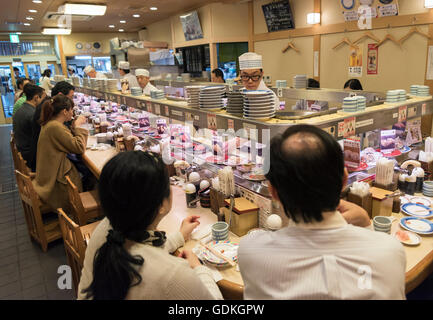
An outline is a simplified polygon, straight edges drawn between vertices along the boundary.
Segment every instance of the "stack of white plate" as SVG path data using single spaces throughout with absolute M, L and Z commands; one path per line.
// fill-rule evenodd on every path
M 402 89 L 396 91 L 400 92 L 399 93 L 399 101 L 406 101 L 406 91 Z
M 305 75 L 295 75 L 293 79 L 293 87 L 297 89 L 302 89 L 307 87 L 307 76 Z
M 132 87 L 131 90 L 131 94 L 134 96 L 139 96 L 143 95 L 143 91 L 141 87 Z
M 75 86 L 80 86 L 80 78 L 76 76 L 74 76 L 70 79 L 72 79 L 72 84 Z
M 357 100 L 357 111 L 364 111 L 366 108 L 366 101 L 367 101 L 366 97 L 362 96 L 356 96 Z
M 118 80 L 116 79 L 107 79 L 107 91 L 113 92 L 117 92 L 118 90 Z
M 86 87 L 90 87 L 90 83 L 89 78 L 83 78 L 83 86 Z
M 238 91 L 235 91 L 227 93 L 228 100 L 227 107 L 226 109 L 228 113 L 238 115 L 242 115 L 243 113 L 243 95 Z
M 414 96 L 416 96 L 418 92 L 419 85 L 411 85 L 410 88 L 410 94 Z
M 422 85 L 418 87 L 417 95 L 420 96 L 429 96 L 430 94 L 430 90 L 429 86 Z
M 98 79 L 91 78 L 89 79 L 90 83 L 90 88 L 95 89 L 97 88 L 97 82 L 96 80 Z
M 163 99 L 165 98 L 165 94 L 164 91 L 160 90 L 151 90 L 150 95 L 152 99 L 159 99 L 157 100 Z
M 386 102 L 389 103 L 396 103 L 400 101 L 400 94 L 399 90 L 390 90 L 388 91 L 387 92 L 387 97 Z
M 63 81 L 65 80 L 65 76 L 61 75 L 55 75 L 54 77 L 54 81 L 58 82 Z
M 105 81 L 107 80 L 103 79 L 96 79 L 96 82 L 97 90 L 104 91 L 106 86 Z
M 357 97 L 345 97 L 343 101 L 343 111 L 346 112 L 357 112 L 358 110 L 358 101 Z
M 287 81 L 285 80 L 276 80 L 276 87 L 279 88 L 286 88 L 287 86 Z
M 185 82 L 190 82 L 190 74 L 188 73 L 182 73 L 181 78 L 182 76 L 182 81 Z
M 200 90 L 199 97 L 199 101 L 200 109 L 219 109 L 223 108 L 224 104 L 223 103 L 223 98 L 225 94 L 226 90 L 226 86 L 208 86 L 201 89 Z
M 195 108 L 199 108 L 199 97 L 200 89 L 205 87 L 203 86 L 185 86 L 184 88 L 186 91 L 186 97 L 188 104 L 188 106 Z
M 275 105 L 274 97 L 272 92 L 267 90 L 260 90 L 250 91 L 246 90 L 243 91 L 244 99 L 244 105 L 243 114 L 245 118 L 252 119 L 267 119 L 271 118 L 275 116 Z

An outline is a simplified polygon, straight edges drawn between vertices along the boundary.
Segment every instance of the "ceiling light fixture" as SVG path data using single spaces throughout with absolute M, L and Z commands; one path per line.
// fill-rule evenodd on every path
M 150 10 L 155 11 L 159 9 L 156 7 L 150 7 Z
M 124 20 L 120 20 L 120 23 L 125 24 L 127 22 Z
M 307 24 L 319 24 L 320 22 L 320 13 L 308 13 L 307 16 Z
M 124 32 L 124 29 L 120 29 L 117 31 L 121 32 Z
M 59 28 L 44 28 L 42 32 L 42 34 L 47 35 L 67 35 L 71 34 L 71 29 Z
M 135 18 L 139 18 L 141 16 L 138 14 L 134 14 L 133 17 Z
M 24 26 L 30 26 L 30 23 L 24 23 Z
M 42 1 L 40 0 L 34 0 L 31 2 L 38 4 L 42 3 Z
M 37 10 L 31 9 L 27 10 L 31 13 L 37 13 Z
M 16 32 L 16 34 L 21 35 L 23 33 L 19 32 Z
M 30 20 L 30 21 L 35 19 L 32 17 L 26 17 L 26 20 Z
M 110 25 L 107 27 L 111 28 L 115 28 L 115 25 Z
M 58 11 L 64 14 L 77 15 L 84 15 L 82 14 L 93 16 L 102 16 L 105 14 L 107 7 L 106 5 L 101 5 L 81 4 L 77 4 L 67 3 L 62 6 L 60 6 Z

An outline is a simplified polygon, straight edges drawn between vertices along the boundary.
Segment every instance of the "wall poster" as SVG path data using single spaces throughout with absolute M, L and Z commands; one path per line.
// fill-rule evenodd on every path
M 367 64 L 367 74 L 370 75 L 377 75 L 378 73 L 378 47 L 374 44 L 368 44 Z
M 349 64 L 349 77 L 362 77 L 362 48 L 360 47 L 357 48 L 353 47 L 350 49 Z

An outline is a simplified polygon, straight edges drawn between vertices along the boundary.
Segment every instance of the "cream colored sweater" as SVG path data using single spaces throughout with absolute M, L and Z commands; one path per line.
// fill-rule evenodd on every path
M 140 266 L 138 271 L 142 277 L 142 281 L 139 285 L 131 287 L 125 299 L 136 300 L 203 300 L 222 299 L 222 296 L 213 278 L 209 269 L 204 266 L 200 266 L 192 269 L 186 260 L 173 256 L 169 254 L 184 245 L 184 239 L 181 233 L 178 232 L 167 236 L 167 240 L 164 247 L 156 247 L 135 242 L 131 242 L 128 251 L 133 255 L 141 255 L 144 259 L 144 264 Z M 78 290 L 78 300 L 86 299 L 82 291 L 90 285 L 93 279 L 93 263 L 96 251 L 105 243 L 107 234 L 111 227 L 108 219 L 104 218 L 94 231 L 86 251 L 85 256 L 84 265 Z

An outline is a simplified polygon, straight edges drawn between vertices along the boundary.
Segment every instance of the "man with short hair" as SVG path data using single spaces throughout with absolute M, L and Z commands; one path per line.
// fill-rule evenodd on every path
M 157 88 L 153 86 L 150 82 L 149 71 L 145 69 L 137 69 L 136 68 L 135 73 L 139 86 L 143 89 L 143 93 L 146 95 L 150 95 L 150 92 L 153 90 L 157 90 Z
M 238 252 L 239 266 L 245 287 L 244 292 L 244 299 L 405 299 L 405 280 L 406 258 L 404 249 L 398 240 L 387 234 L 348 224 L 343 216 L 338 210 L 340 203 L 340 194 L 347 181 L 348 173 L 344 166 L 344 157 L 342 149 L 336 140 L 320 128 L 308 125 L 296 125 L 288 128 L 284 133 L 273 138 L 270 145 L 270 169 L 266 175 L 272 197 L 281 204 L 282 210 L 290 220 L 289 225 L 275 232 L 266 231 L 250 234 L 241 239 Z
M 102 79 L 107 79 L 107 78 L 103 73 L 99 72 L 96 71 L 92 66 L 88 65 L 89 66 L 86 66 L 84 70 L 83 70 L 86 75 L 91 78 Z
M 120 79 L 122 80 L 123 79 L 128 80 L 129 86 L 130 89 L 134 87 L 139 87 L 139 85 L 136 78 L 137 77 L 130 73 L 130 63 L 126 61 L 119 61 L 118 66 L 118 70 L 121 77 Z
M 26 101 L 16 112 L 13 116 L 13 130 L 18 151 L 22 154 L 23 159 L 27 161 L 27 165 L 31 168 L 34 160 L 32 154 L 32 135 L 33 137 L 32 128 L 32 122 L 36 107 L 44 97 L 45 95 L 44 89 L 38 86 L 29 83 L 24 86 L 24 93 L 26 96 Z

